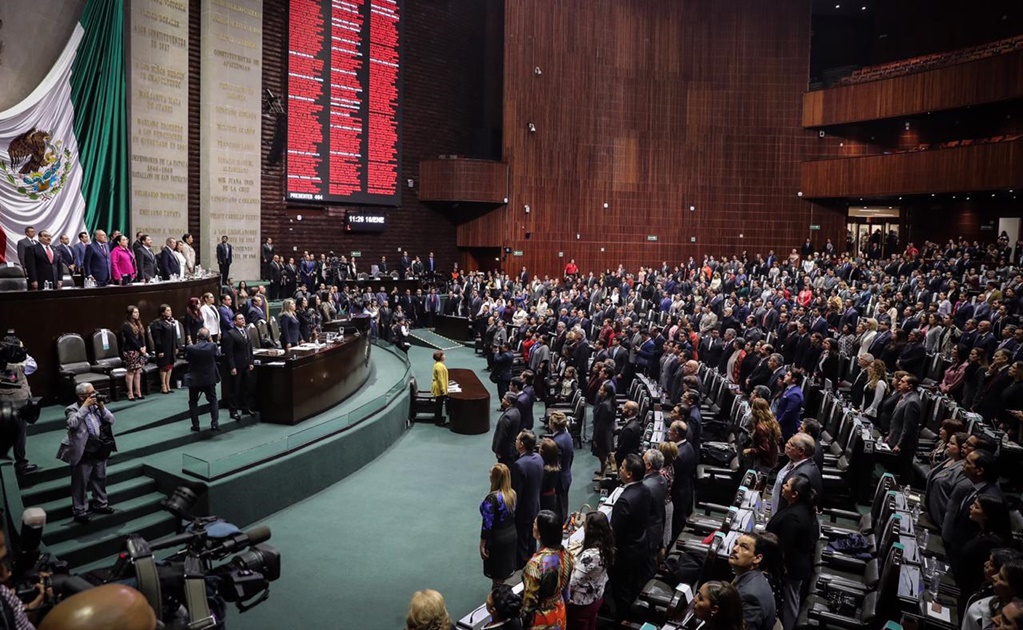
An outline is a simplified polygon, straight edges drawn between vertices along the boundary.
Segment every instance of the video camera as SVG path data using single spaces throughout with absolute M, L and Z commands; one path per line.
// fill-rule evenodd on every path
M 14 390 L 22 387 L 20 372 L 8 366 L 25 363 L 28 359 L 28 353 L 13 329 L 8 329 L 5 336 L 0 341 L 0 389 Z M 10 427 L 12 420 L 19 419 L 29 424 L 33 424 L 38 420 L 40 412 L 40 398 L 27 398 L 19 400 L 0 400 L 0 433 L 6 427 Z
M 186 487 L 179 487 L 161 506 L 188 523 L 182 533 L 148 541 L 136 534 L 127 535 L 125 546 L 112 568 L 79 575 L 70 574 L 66 563 L 54 561 L 50 555 L 38 553 L 46 513 L 37 507 L 25 510 L 12 583 L 22 601 L 29 602 L 37 596 L 40 580 L 60 599 L 103 584 L 118 582 L 130 584 L 144 595 L 164 627 L 194 630 L 223 629 L 229 603 L 234 603 L 240 612 L 248 611 L 268 598 L 270 583 L 280 578 L 280 553 L 265 542 L 272 536 L 269 528 L 263 526 L 244 531 L 216 516 L 192 517 L 189 512 L 196 502 L 196 494 Z M 156 552 L 181 547 L 160 561 L 156 557 Z

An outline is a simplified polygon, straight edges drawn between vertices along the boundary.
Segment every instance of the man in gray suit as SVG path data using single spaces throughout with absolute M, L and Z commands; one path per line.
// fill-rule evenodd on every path
M 24 269 L 26 265 L 27 256 L 29 251 L 37 242 L 35 237 L 36 231 L 33 226 L 27 226 L 24 231 L 25 237 L 17 242 L 17 252 L 19 265 Z
M 86 525 L 90 520 L 89 513 L 110 514 L 115 510 L 108 505 L 106 489 L 106 456 L 85 453 L 89 436 L 100 436 L 106 431 L 111 438 L 114 415 L 98 400 L 98 396 L 92 384 L 82 383 L 75 388 L 79 401 L 65 408 L 65 412 L 68 434 L 62 440 L 56 457 L 71 465 L 71 489 L 74 522 Z M 87 502 L 87 493 L 92 490 L 92 503 Z
M 776 622 L 777 610 L 773 591 L 768 580 L 761 569 L 766 553 L 765 547 L 773 545 L 780 559 L 777 539 L 772 533 L 745 534 L 738 537 L 729 556 L 729 564 L 735 573 L 733 584 L 739 593 L 743 606 L 743 614 L 747 630 L 771 630 Z

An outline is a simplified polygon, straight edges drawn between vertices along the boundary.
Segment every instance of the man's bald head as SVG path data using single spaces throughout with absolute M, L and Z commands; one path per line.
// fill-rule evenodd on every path
M 144 596 L 138 591 L 128 586 L 120 584 L 106 584 L 76 594 L 63 601 L 47 614 L 38 630 L 155 630 L 157 621 L 155 614 Z

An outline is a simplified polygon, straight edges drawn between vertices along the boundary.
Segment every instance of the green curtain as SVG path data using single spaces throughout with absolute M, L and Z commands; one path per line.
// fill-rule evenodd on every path
M 82 192 L 85 200 L 85 222 L 87 229 L 128 230 L 128 172 L 124 27 L 124 12 L 122 0 L 89 0 L 80 21 L 85 33 L 72 68 L 71 97 L 75 110 L 74 130 L 76 135 L 83 172 Z

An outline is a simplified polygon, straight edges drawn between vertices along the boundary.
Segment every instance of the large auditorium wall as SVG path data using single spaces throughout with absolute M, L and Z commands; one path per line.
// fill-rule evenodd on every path
M 263 117 L 262 233 L 275 239 L 277 251 L 289 255 L 306 250 L 319 253 L 333 250 L 340 253 L 361 252 L 360 270 L 387 254 L 394 261 L 399 247 L 424 257 L 432 250 L 445 268 L 459 259 L 455 244 L 455 227 L 446 216 L 418 201 L 419 161 L 443 155 L 467 155 L 471 150 L 474 130 L 482 125 L 484 98 L 484 52 L 486 48 L 486 3 L 475 0 L 403 0 L 403 55 L 404 99 L 402 142 L 401 201 L 397 207 L 384 208 L 389 216 L 387 230 L 379 234 L 354 234 L 344 232 L 345 206 L 288 206 L 283 200 L 283 162 L 273 166 L 266 162 L 275 126 L 271 117 Z M 287 3 L 267 2 L 264 8 L 264 86 L 277 94 L 285 94 L 284 81 L 287 40 Z
M 27 97 L 46 75 L 66 45 L 85 6 L 87 0 L 63 0 L 59 2 L 41 2 L 37 0 L 1 0 L 0 5 L 0 112 L 5 110 Z
M 222 235 L 228 235 L 233 245 L 232 277 L 239 279 L 259 278 L 259 258 L 261 199 L 261 153 L 263 6 L 262 0 L 202 0 L 201 63 L 200 156 L 203 166 L 200 171 L 200 227 L 204 237 L 202 247 L 205 261 L 216 261 L 215 249 Z
M 801 96 L 807 85 L 811 9 L 809 0 L 769 3 L 753 0 L 520 0 L 506 3 L 503 149 L 510 168 L 510 204 L 458 228 L 459 247 L 508 247 L 507 269 L 525 265 L 538 273 L 558 272 L 571 257 L 584 269 L 678 261 L 707 254 L 718 256 L 797 246 L 809 235 L 822 242 L 844 235 L 841 213 L 813 206 L 797 197 L 802 152 L 813 133 L 800 129 Z
M 131 0 L 129 6 L 128 65 L 127 69 L 131 168 L 131 225 L 133 233 L 140 231 L 152 235 L 155 247 L 159 248 L 168 236 L 179 237 L 187 230 L 188 159 L 189 31 L 189 5 L 187 0 Z

